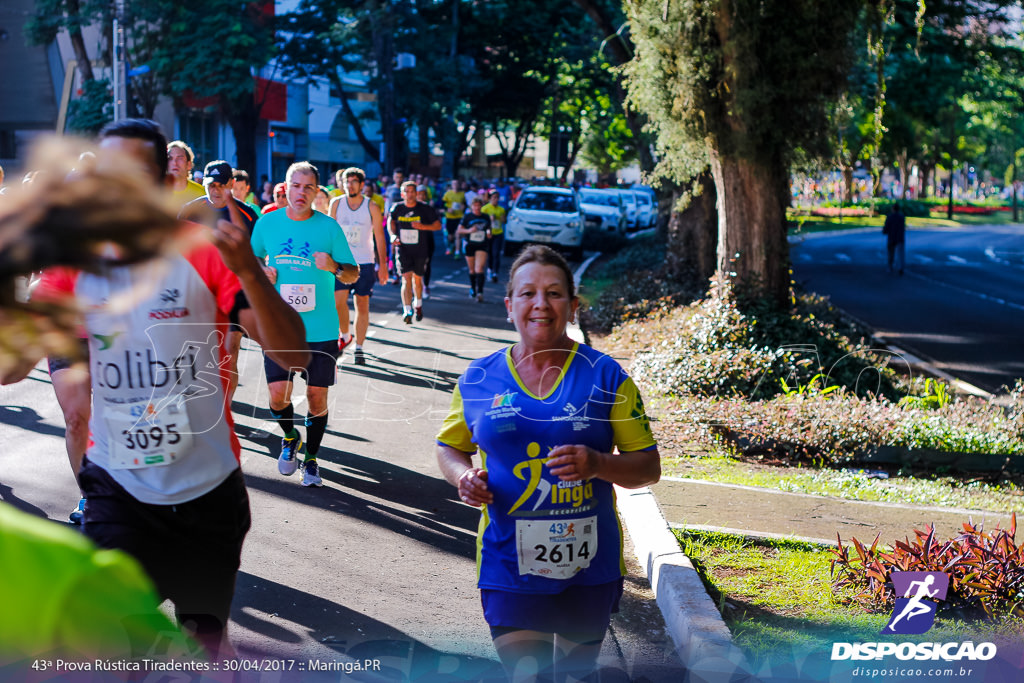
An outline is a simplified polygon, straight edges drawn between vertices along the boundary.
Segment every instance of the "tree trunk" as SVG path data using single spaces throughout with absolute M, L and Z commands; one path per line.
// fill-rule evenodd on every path
M 430 140 L 429 136 L 430 130 L 430 125 L 426 122 L 422 122 L 418 125 L 419 167 L 418 172 L 424 174 L 428 172 L 430 159 L 430 148 L 429 150 Z
M 919 165 L 919 181 L 920 185 L 918 195 L 920 198 L 932 196 L 934 193 L 931 184 L 932 175 L 934 170 L 934 164 L 927 162 L 921 162 Z
M 237 156 L 236 168 L 247 171 L 253 179 L 258 178 L 256 147 L 256 135 L 259 119 L 260 107 L 256 106 L 254 92 L 224 104 L 225 114 L 234 136 Z M 269 176 L 272 169 L 265 169 Z
M 79 22 L 73 20 L 69 22 L 69 37 L 83 82 L 94 81 L 94 75 L 90 58 L 86 49 Z M 69 0 L 67 4 L 67 12 L 69 19 L 79 19 L 80 9 L 78 0 Z
M 348 122 L 352 127 L 361 146 L 370 159 L 382 162 L 379 156 L 379 147 L 367 139 L 363 127 L 363 123 L 354 112 L 349 101 L 342 79 L 335 73 L 330 78 L 331 83 L 338 91 L 342 109 Z
M 697 181 L 701 188 L 701 194 L 692 198 L 688 207 L 680 212 L 673 210 L 667 225 L 666 270 L 668 275 L 679 281 L 693 276 L 700 282 L 707 282 L 715 272 L 717 264 L 716 257 L 718 225 L 718 217 L 716 211 L 716 192 L 713 178 L 709 172 L 701 175 Z M 672 207 L 678 202 L 681 193 L 675 191 L 672 196 Z
M 843 179 L 844 191 L 843 201 L 851 205 L 853 201 L 853 192 L 854 184 L 853 167 L 849 165 L 844 165 L 841 170 Z
M 722 279 L 729 278 L 749 296 L 767 299 L 781 308 L 788 301 L 790 264 L 786 238 L 785 207 L 782 198 L 786 172 L 773 165 L 721 154 L 716 150 L 711 150 L 711 168 L 717 194 L 716 206 L 718 214 L 717 270 Z

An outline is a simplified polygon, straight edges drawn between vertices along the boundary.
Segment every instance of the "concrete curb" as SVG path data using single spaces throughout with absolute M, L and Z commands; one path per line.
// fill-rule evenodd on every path
M 631 490 L 615 486 L 619 515 L 632 539 L 636 558 L 644 568 L 678 655 L 687 670 L 687 679 L 694 681 L 756 681 L 742 651 L 733 645 L 730 631 L 704 587 L 696 570 L 682 551 L 659 508 L 653 493 L 649 488 Z
M 679 658 L 686 670 L 686 681 L 710 681 L 726 683 L 742 683 L 756 680 L 742 652 L 733 645 L 731 634 L 690 560 L 682 551 L 657 503 L 653 492 L 647 487 L 633 490 L 615 486 L 618 511 L 633 544 L 635 554 L 651 586 Z M 601 253 L 587 259 L 573 274 L 577 285 L 588 267 Z M 582 344 L 584 336 L 578 325 L 574 323 L 568 326 L 568 335 Z

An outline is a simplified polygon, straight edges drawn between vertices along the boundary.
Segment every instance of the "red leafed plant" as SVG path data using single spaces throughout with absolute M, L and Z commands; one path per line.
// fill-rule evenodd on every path
M 994 619 L 1013 615 L 1024 618 L 1024 545 L 1015 543 L 1016 517 L 1014 513 L 1009 529 L 996 528 L 990 533 L 970 522 L 963 523 L 963 532 L 954 538 L 943 542 L 936 540 L 933 526 L 926 526 L 924 530 L 914 530 L 915 539 L 897 543 L 887 552 L 879 547 L 879 537 L 868 547 L 855 538 L 850 539 L 852 547 L 844 546 L 837 533 L 837 548 L 832 549 L 831 573 L 834 591 L 851 588 L 856 591 L 851 600 L 880 611 L 892 610 L 895 596 L 889 576 L 891 571 L 922 571 L 945 572 L 949 577 L 949 587 L 946 598 L 939 606 L 940 613 L 953 614 L 965 618 L 981 618 Z

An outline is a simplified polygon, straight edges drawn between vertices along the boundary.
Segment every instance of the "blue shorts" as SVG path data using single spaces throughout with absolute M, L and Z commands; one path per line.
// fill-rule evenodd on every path
M 336 373 L 336 364 L 339 353 L 337 339 L 323 342 L 308 342 L 311 355 L 311 360 L 305 368 L 293 368 L 287 371 L 264 354 L 264 367 L 268 384 L 283 381 L 291 381 L 295 373 L 299 373 L 309 386 L 322 387 L 329 387 L 335 385 Z
M 577 642 L 589 642 L 602 639 L 609 626 L 611 614 L 618 611 L 619 603 L 623 590 L 623 578 L 608 583 L 593 585 L 574 585 L 559 593 L 553 594 L 519 593 L 493 589 L 481 589 L 481 598 L 485 619 L 493 633 L 497 630 L 520 629 L 562 634 Z
M 377 279 L 377 275 L 374 263 L 359 264 L 359 276 L 356 282 L 349 284 L 343 284 L 336 277 L 334 286 L 335 292 L 345 290 L 352 291 L 359 296 L 371 296 L 374 285 Z

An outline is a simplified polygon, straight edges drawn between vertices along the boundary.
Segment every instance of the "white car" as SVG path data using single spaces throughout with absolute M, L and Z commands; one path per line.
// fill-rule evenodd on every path
M 613 232 L 620 235 L 624 235 L 626 231 L 626 213 L 622 198 L 617 191 L 612 191 L 599 189 L 583 188 L 579 192 L 581 206 L 588 227 L 604 232 Z
M 634 189 L 633 194 L 637 201 L 637 226 L 641 229 L 648 227 L 654 224 L 654 217 L 653 204 L 650 200 L 650 195 L 638 189 Z
M 626 216 L 627 226 L 629 230 L 634 230 L 639 227 L 638 218 L 638 206 L 637 199 L 632 189 L 616 189 L 622 198 L 626 209 Z
M 641 228 L 649 228 L 655 225 L 658 217 L 658 212 L 656 196 L 653 190 L 646 186 L 636 185 L 632 188 L 638 203 L 638 226 Z
M 508 214 L 505 229 L 505 254 L 514 256 L 525 243 L 541 243 L 566 250 L 573 259 L 582 258 L 582 245 L 585 219 L 576 193 L 573 189 L 543 186 L 531 186 L 524 189 L 514 203 Z

